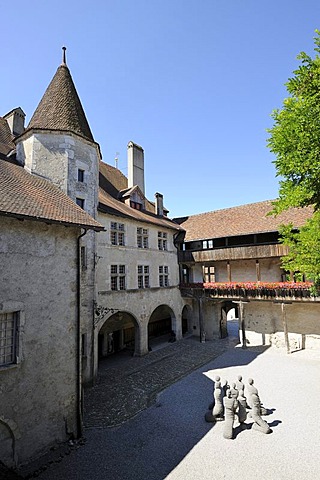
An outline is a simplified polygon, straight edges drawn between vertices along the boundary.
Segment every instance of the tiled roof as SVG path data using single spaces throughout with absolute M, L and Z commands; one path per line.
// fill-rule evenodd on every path
M 82 227 L 101 231 L 103 227 L 75 203 L 57 187 L 50 182 L 42 178 L 30 174 L 22 167 L 15 165 L 0 159 L 0 215 L 12 216 L 24 219 L 28 219 Z
M 254 203 L 185 217 L 173 219 L 178 223 L 186 230 L 186 241 L 234 236 L 238 235 L 247 234 L 269 232 L 278 232 L 280 224 L 288 224 L 292 222 L 294 227 L 300 227 L 304 224 L 306 220 L 312 216 L 313 211 L 313 207 L 299 208 L 292 208 L 282 213 L 276 217 L 267 215 L 272 209 L 272 200 L 262 202 Z
M 173 229 L 178 231 L 183 230 L 180 226 L 171 220 L 165 217 L 157 217 L 154 213 L 143 211 L 137 210 L 120 201 L 116 199 L 106 192 L 100 187 L 99 194 L 99 210 L 102 212 L 108 213 L 112 215 L 129 218 L 143 222 L 151 223 L 160 227 L 164 227 Z
M 101 189 L 116 199 L 117 199 L 121 196 L 121 192 L 128 189 L 128 180 L 126 176 L 118 169 L 112 166 L 101 161 L 99 165 L 99 184 Z M 151 202 L 145 197 L 145 210 L 152 214 L 155 212 L 155 203 Z M 164 211 L 167 212 L 168 211 L 164 207 Z
M 57 71 L 42 98 L 29 123 L 27 130 L 34 129 L 45 129 L 63 131 L 69 131 L 82 136 L 91 141 L 94 141 L 90 128 L 83 109 L 75 87 L 68 67 L 64 63 L 58 67 Z
M 6 120 L 2 117 L 0 117 L 0 158 L 5 158 L 8 154 L 10 151 L 15 149 L 15 145 L 13 142 L 14 137 L 11 132 L 8 124 Z

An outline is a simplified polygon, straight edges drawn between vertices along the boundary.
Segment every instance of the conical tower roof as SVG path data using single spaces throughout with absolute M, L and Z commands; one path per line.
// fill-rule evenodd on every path
M 62 131 L 69 131 L 82 136 L 91 141 L 94 141 L 91 131 L 82 106 L 74 84 L 68 67 L 65 60 L 65 47 L 64 50 L 62 64 L 58 67 L 57 71 L 45 92 L 28 125 L 27 130 L 32 129 L 46 129 Z

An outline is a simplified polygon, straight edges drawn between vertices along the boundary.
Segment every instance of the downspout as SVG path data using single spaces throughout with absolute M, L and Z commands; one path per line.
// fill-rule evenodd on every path
M 77 404 L 77 437 L 81 438 L 83 434 L 83 416 L 82 381 L 82 377 L 81 346 L 81 265 L 80 246 L 81 238 L 85 236 L 88 230 L 84 228 L 84 232 L 77 238 L 77 316 L 76 345 L 77 350 L 76 359 L 76 368 L 77 390 L 76 394 Z

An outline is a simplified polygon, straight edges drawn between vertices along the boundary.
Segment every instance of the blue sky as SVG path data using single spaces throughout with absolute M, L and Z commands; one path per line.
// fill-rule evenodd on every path
M 37 0 L 16 2 L 1 2 L 3 68 L 0 75 L 1 115 L 20 105 L 29 120 L 61 61 L 61 46 L 67 46 L 67 61 L 95 139 L 100 144 L 104 161 L 113 165 L 115 156 L 119 151 L 119 168 L 127 175 L 127 144 L 131 139 L 145 149 L 146 192 L 151 201 L 156 191 L 163 193 L 170 217 L 184 216 L 277 197 L 278 187 L 272 156 L 266 147 L 267 129 L 273 125 L 270 114 L 274 108 L 280 108 L 287 94 L 284 84 L 298 66 L 297 55 L 302 50 L 313 55 L 314 29 L 320 29 L 320 0 L 147 0 L 90 0 L 44 2 Z

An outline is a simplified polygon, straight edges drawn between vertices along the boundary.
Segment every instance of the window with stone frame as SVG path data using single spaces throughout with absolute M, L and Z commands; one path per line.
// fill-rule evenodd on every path
M 120 290 L 125 290 L 126 288 L 126 270 L 125 265 L 122 265 L 115 264 L 111 265 L 111 290 L 115 291 Z
M 166 232 L 158 231 L 158 249 L 161 250 L 167 250 L 167 234 Z
M 159 286 L 162 287 L 168 287 L 169 285 L 169 271 L 168 266 L 159 266 Z
M 148 288 L 150 287 L 149 266 L 148 265 L 138 265 L 138 287 L 139 289 Z
M 149 248 L 149 234 L 148 229 L 140 228 L 142 227 L 137 227 L 137 247 L 146 249 Z
M 203 280 L 205 283 L 214 282 L 215 282 L 215 267 L 211 265 L 207 265 L 203 266 Z
M 84 176 L 85 172 L 84 170 L 79 168 L 77 174 L 77 178 L 78 182 L 79 182 L 83 183 L 84 181 Z
M 85 207 L 85 200 L 83 198 L 77 197 L 76 200 L 76 204 L 82 208 L 83 210 Z
M 19 316 L 19 312 L 11 312 L 7 313 L 0 313 L 0 367 L 6 366 L 17 363 L 18 341 Z
M 123 223 L 113 222 L 111 222 L 110 236 L 110 240 L 112 245 L 123 246 L 125 245 L 125 227 Z

